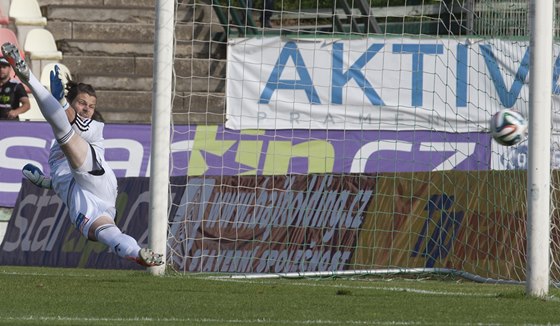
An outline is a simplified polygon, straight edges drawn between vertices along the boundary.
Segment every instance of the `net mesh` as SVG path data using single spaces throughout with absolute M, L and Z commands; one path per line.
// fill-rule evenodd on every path
M 173 271 L 311 275 L 353 272 L 357 273 L 439 271 L 468 275 L 485 280 L 524 281 L 526 274 L 526 167 L 527 141 L 508 148 L 493 142 L 487 129 L 490 116 L 501 108 L 513 108 L 528 116 L 528 90 L 526 86 L 528 65 L 528 3 L 524 1 L 390 1 L 276 1 L 271 5 L 262 1 L 187 1 L 177 1 L 174 105 L 173 109 L 171 205 L 168 246 L 169 264 Z M 552 280 L 559 281 L 557 209 L 552 210 Z M 558 195 L 557 173 L 553 173 L 553 204 Z

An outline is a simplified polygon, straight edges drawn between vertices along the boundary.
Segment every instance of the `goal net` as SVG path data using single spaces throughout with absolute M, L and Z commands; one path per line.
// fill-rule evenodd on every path
M 271 9 L 262 1 L 207 1 L 189 0 L 176 3 L 173 110 L 172 114 L 170 206 L 167 246 L 167 267 L 176 272 L 211 272 L 269 276 L 282 276 L 420 273 L 450 273 L 484 281 L 524 282 L 527 272 L 527 140 L 510 147 L 499 146 L 490 136 L 488 123 L 492 114 L 503 108 L 515 109 L 528 116 L 529 33 L 526 1 L 470 0 L 448 1 L 393 1 L 343 0 L 275 1 Z M 551 278 L 559 282 L 559 217 L 556 209 L 551 212 Z M 558 73 L 554 73 L 554 94 L 558 94 Z M 555 137 L 553 158 L 558 157 L 558 141 Z M 553 97 L 553 112 L 558 111 L 558 96 Z M 559 198 L 558 187 L 553 187 L 552 200 Z M 558 126 L 558 115 L 554 115 L 554 127 Z M 551 170 L 559 163 L 553 159 Z

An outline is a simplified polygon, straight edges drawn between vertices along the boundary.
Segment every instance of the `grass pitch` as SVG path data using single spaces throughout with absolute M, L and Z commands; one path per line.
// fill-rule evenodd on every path
M 198 274 L 179 274 L 159 277 L 140 271 L 13 267 L 1 266 L 0 271 L 0 325 L 146 325 L 150 324 L 165 325 L 473 325 L 530 325 L 560 324 L 560 291 L 553 287 L 547 300 L 525 297 L 523 286 L 481 284 L 455 279 L 440 280 L 426 279 L 421 280 L 361 278 L 295 279 L 236 279 Z

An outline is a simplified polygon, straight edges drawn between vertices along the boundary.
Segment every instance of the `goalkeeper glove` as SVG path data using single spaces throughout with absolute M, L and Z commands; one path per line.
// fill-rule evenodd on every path
M 58 100 L 62 107 L 66 110 L 69 106 L 69 105 L 65 97 L 65 93 L 64 92 L 65 86 L 60 76 L 60 69 L 58 65 L 55 65 L 54 69 L 50 73 L 50 84 L 51 94 Z
M 48 189 L 52 189 L 52 179 L 44 175 L 40 168 L 37 167 L 30 163 L 28 163 L 23 167 L 22 172 L 24 176 L 28 179 L 35 185 L 41 188 Z

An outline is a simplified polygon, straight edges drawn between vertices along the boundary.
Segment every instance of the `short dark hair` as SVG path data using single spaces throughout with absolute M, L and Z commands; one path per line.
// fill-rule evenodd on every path
M 85 93 L 89 95 L 97 98 L 95 90 L 93 86 L 89 84 L 82 83 L 78 83 L 70 80 L 69 79 L 66 85 L 67 92 L 66 96 L 70 103 L 71 102 L 76 98 L 78 94 L 83 93 Z
M 79 83 L 68 79 L 66 86 L 67 93 L 66 98 L 71 104 L 78 95 L 78 94 L 85 93 L 93 97 L 97 98 L 95 89 L 92 85 L 84 83 Z M 97 121 L 104 122 L 104 120 L 100 112 L 96 108 L 93 115 L 92 119 Z

